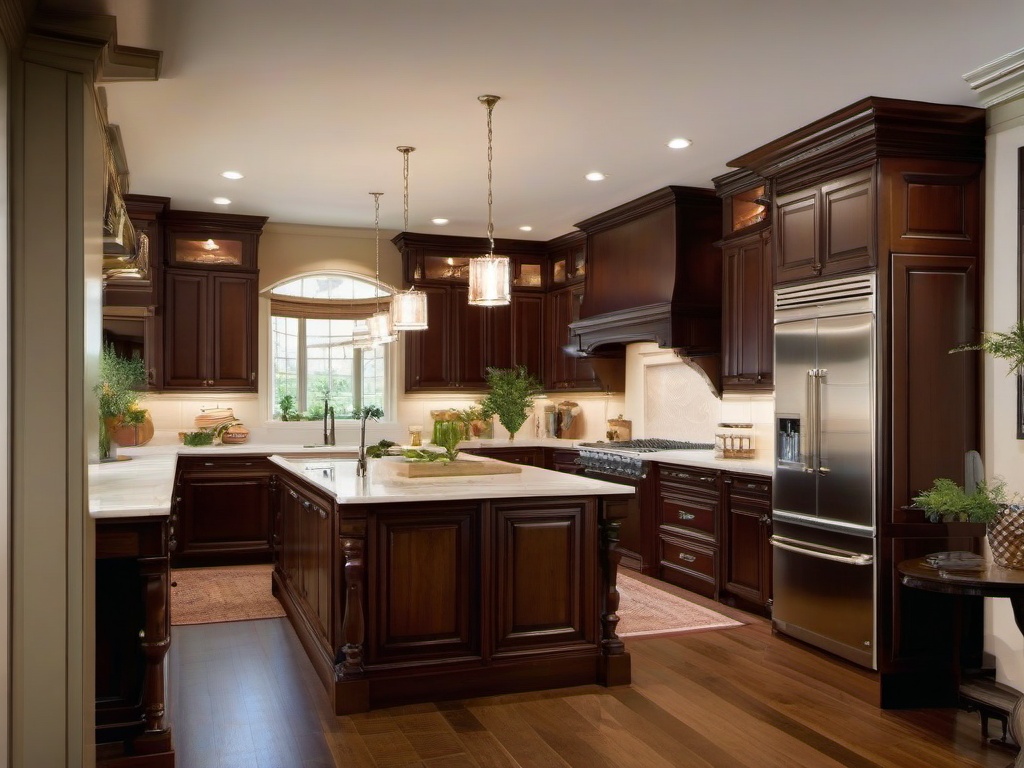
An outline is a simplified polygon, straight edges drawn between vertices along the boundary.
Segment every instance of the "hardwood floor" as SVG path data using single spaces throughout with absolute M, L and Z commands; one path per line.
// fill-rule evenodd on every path
M 170 654 L 171 712 L 179 768 L 358 768 L 374 766 L 515 767 L 550 766 L 652 768 L 663 766 L 750 768 L 825 768 L 836 766 L 903 768 L 1002 768 L 1013 760 L 1010 751 L 981 743 L 978 715 L 955 710 L 882 711 L 867 703 L 866 673 L 772 634 L 766 621 L 688 595 L 691 599 L 751 623 L 739 628 L 626 640 L 633 660 L 633 685 L 607 689 L 596 686 L 386 709 L 355 716 L 337 717 L 286 619 L 174 627 Z

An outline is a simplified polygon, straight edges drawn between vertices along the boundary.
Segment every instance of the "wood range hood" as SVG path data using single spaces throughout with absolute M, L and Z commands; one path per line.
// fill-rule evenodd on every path
M 717 390 L 720 366 L 722 283 L 721 255 L 715 244 L 722 228 L 722 202 L 712 189 L 668 186 L 575 225 L 587 234 L 587 271 L 579 319 L 570 325 L 568 353 L 587 358 L 623 358 L 627 343 L 654 342 L 698 366 Z

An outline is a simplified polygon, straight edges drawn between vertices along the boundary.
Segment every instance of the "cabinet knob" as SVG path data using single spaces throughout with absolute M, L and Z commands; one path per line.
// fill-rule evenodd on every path
M 695 514 L 683 511 L 679 511 L 678 514 L 678 519 L 681 521 L 686 521 L 695 519 Z
M 327 511 L 322 509 L 318 508 L 319 516 L 322 519 L 327 519 L 328 515 Z
M 303 500 L 302 503 L 303 508 L 308 509 L 313 505 L 310 504 L 312 503 L 307 500 Z

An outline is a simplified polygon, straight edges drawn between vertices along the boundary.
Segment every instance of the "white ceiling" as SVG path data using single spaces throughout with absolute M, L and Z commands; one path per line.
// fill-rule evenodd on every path
M 708 187 L 730 159 L 868 95 L 973 105 L 979 103 L 961 75 L 1024 45 L 1024 2 L 1017 0 L 605 0 L 289 0 L 40 0 L 39 5 L 116 14 L 120 44 L 163 51 L 159 81 L 108 84 L 109 121 L 120 126 L 131 172 L 131 192 L 170 196 L 173 208 L 267 215 L 272 221 L 351 227 L 373 227 L 372 191 L 381 191 L 381 227 L 402 230 L 402 144 L 416 147 L 410 158 L 410 231 L 484 236 L 486 232 L 486 111 L 476 98 L 487 93 L 502 96 L 494 111 L 494 236 L 546 239 L 571 231 L 574 223 L 669 184 Z M 679 135 L 694 141 L 689 149 L 670 151 L 665 142 Z M 231 183 L 218 174 L 227 169 L 244 172 L 245 179 Z M 583 180 L 592 169 L 609 175 L 602 183 Z M 223 208 L 210 201 L 221 194 L 234 202 Z M 429 223 L 437 215 L 452 220 L 446 228 Z

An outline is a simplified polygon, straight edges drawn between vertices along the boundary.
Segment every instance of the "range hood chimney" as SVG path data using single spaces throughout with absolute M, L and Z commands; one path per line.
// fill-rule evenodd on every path
M 722 274 L 721 255 L 715 244 L 722 230 L 722 204 L 714 190 L 669 186 L 575 225 L 587 234 L 587 267 L 580 319 L 570 324 L 570 345 L 573 355 L 603 357 L 624 355 L 625 344 L 649 340 L 686 358 L 714 358 L 697 363 L 716 380 L 721 337 Z

